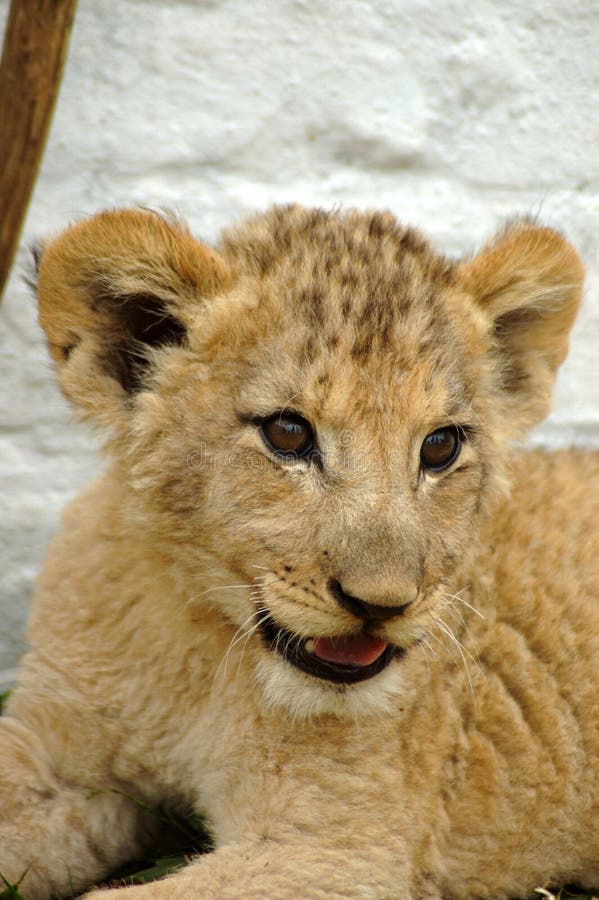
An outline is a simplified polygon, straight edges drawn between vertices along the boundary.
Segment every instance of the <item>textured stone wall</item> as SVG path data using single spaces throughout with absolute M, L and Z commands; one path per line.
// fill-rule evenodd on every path
M 553 445 L 573 440 L 599 442 L 598 348 L 599 344 L 599 57 L 596 51 L 598 16 L 596 4 L 580 0 L 481 0 L 476 4 L 422 0 L 207 0 L 170 2 L 154 0 L 80 0 L 64 81 L 44 162 L 26 224 L 20 256 L 0 311 L 0 674 L 6 682 L 24 646 L 23 630 L 34 574 L 65 502 L 99 465 L 94 435 L 73 424 L 71 414 L 56 391 L 36 323 L 34 305 L 21 281 L 28 243 L 102 207 L 138 203 L 176 208 L 206 240 L 237 216 L 276 201 L 389 207 L 402 219 L 428 230 L 444 250 L 453 254 L 472 251 L 503 219 L 518 212 L 533 213 L 563 230 L 580 249 L 589 267 L 588 303 L 575 333 L 572 357 L 561 372 L 555 413 L 535 438 Z M 0 25 L 6 16 L 8 0 L 0 0 Z

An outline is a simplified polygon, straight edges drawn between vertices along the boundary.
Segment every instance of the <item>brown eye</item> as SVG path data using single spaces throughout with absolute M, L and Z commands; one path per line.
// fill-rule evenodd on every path
M 309 423 L 302 417 L 296 414 L 277 413 L 262 423 L 261 432 L 266 443 L 274 453 L 289 459 L 308 457 L 314 448 L 314 432 Z
M 440 471 L 448 467 L 457 457 L 461 449 L 460 430 L 455 426 L 436 430 L 427 436 L 422 445 L 420 453 L 420 459 L 422 467 L 433 471 Z

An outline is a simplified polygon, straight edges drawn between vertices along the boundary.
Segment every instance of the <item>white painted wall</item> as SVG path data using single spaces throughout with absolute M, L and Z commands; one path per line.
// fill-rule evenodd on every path
M 186 216 L 198 234 L 208 239 L 237 216 L 275 201 L 390 207 L 401 219 L 425 228 L 450 254 L 472 250 L 508 215 L 527 211 L 564 230 L 582 252 L 589 269 L 588 303 L 577 328 L 571 357 L 560 377 L 556 411 L 540 435 L 549 444 L 589 440 L 599 444 L 598 348 L 599 344 L 599 55 L 599 6 L 586 0 L 481 0 L 476 4 L 427 0 L 301 0 L 118 0 L 80 0 L 63 86 L 47 150 L 23 236 L 23 248 L 0 311 L 0 680 L 7 679 L 24 645 L 23 628 L 34 574 L 64 502 L 97 467 L 93 437 L 76 426 L 53 384 L 32 301 L 20 279 L 30 241 L 102 207 L 139 202 L 173 207 Z M 0 25 L 6 16 L 8 0 L 0 0 Z

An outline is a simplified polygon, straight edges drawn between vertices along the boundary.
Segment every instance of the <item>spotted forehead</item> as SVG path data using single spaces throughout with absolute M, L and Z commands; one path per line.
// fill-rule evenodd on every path
M 264 279 L 275 279 L 286 283 L 289 297 L 296 298 L 296 309 L 313 315 L 318 324 L 327 310 L 325 300 L 334 285 L 341 289 L 341 313 L 345 316 L 364 311 L 364 303 L 369 302 L 366 318 L 378 307 L 387 307 L 402 314 L 402 300 L 406 300 L 416 284 L 423 282 L 440 286 L 454 281 L 455 265 L 433 251 L 427 240 L 415 229 L 400 225 L 389 212 L 364 212 L 352 210 L 343 213 L 289 206 L 274 208 L 224 233 L 221 250 L 238 270 L 251 272 Z
M 366 382 L 391 383 L 418 367 L 421 377 L 440 368 L 455 369 L 456 345 L 455 325 L 442 299 L 455 282 L 455 265 L 434 252 L 426 240 L 414 229 L 401 227 L 390 213 L 335 213 L 292 207 L 276 208 L 225 235 L 224 250 L 238 270 L 251 272 L 259 284 L 260 305 L 272 315 L 270 342 L 284 341 L 284 348 L 278 347 L 277 366 L 291 387 L 299 385 L 294 373 L 302 372 L 303 389 L 309 386 L 322 400 L 335 386 L 352 384 L 357 396 L 365 393 L 357 388 Z
M 442 332 L 449 324 L 440 295 L 455 282 L 455 264 L 434 252 L 425 238 L 414 229 L 400 226 L 390 213 L 350 211 L 343 213 L 293 207 L 277 207 L 225 234 L 224 251 L 237 269 L 258 276 L 262 302 L 288 324 L 292 322 L 297 335 L 304 338 L 303 356 L 308 360 L 324 347 L 333 348 L 343 338 L 344 350 L 364 364 L 379 350 L 389 350 L 418 326 L 418 331 L 431 337 L 431 331 Z

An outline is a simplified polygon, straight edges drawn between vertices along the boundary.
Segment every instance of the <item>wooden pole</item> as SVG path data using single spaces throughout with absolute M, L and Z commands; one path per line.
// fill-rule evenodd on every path
M 0 66 L 0 299 L 14 258 L 23 222 L 42 156 L 60 82 L 77 0 L 12 0 L 9 11 Z

